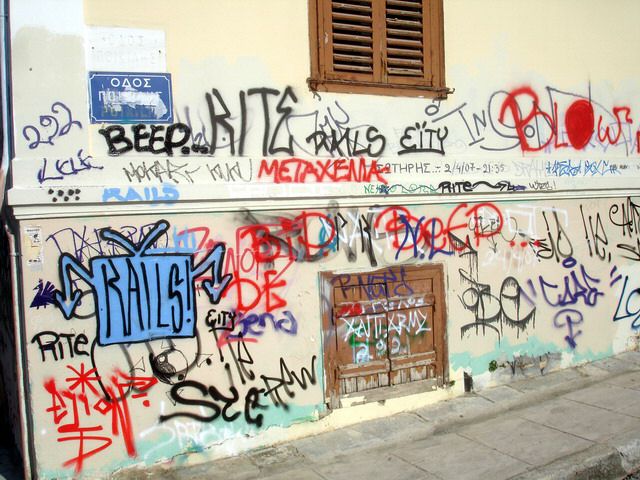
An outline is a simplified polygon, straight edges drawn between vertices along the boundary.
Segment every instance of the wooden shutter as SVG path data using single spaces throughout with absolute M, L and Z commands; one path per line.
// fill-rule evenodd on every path
M 443 98 L 451 91 L 444 86 L 444 60 L 442 0 L 309 0 L 310 10 L 310 32 L 312 76 L 307 80 L 312 90 L 363 93 L 380 93 L 392 95 L 419 95 Z
M 385 45 L 383 62 L 385 77 L 384 81 L 389 83 L 412 84 L 425 84 L 428 80 L 426 76 L 425 57 L 425 44 L 429 33 L 425 23 L 424 0 L 386 0 L 384 16 L 385 23 L 384 28 Z
M 367 390 L 389 385 L 389 377 L 390 365 L 386 341 L 387 333 L 387 316 L 384 306 L 387 293 L 385 283 L 371 283 L 363 285 L 333 287 L 334 306 L 333 318 L 336 331 L 336 362 L 340 393 L 344 394 Z
M 388 284 L 387 312 L 388 330 L 387 339 L 390 363 L 390 385 L 396 385 L 436 377 L 436 365 L 441 366 L 437 358 L 434 336 L 443 335 L 441 322 L 435 320 L 436 296 L 434 292 L 434 280 L 438 280 L 436 272 L 421 271 L 411 271 L 405 281 Z
M 379 34 L 376 30 L 376 18 L 374 6 L 375 0 L 329 0 L 324 3 L 324 38 L 319 39 L 324 43 L 324 56 L 327 78 L 343 80 L 352 80 L 366 82 L 374 82 L 376 78 L 380 76 L 380 61 Z
M 373 54 L 373 13 L 371 0 L 349 0 L 345 1 L 331 1 L 332 13 L 332 43 L 333 47 L 332 60 L 334 71 L 341 72 L 353 72 L 373 74 L 374 61 Z

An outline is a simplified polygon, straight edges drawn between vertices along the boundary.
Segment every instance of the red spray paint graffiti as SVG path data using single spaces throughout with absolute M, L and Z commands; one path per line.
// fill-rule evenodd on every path
M 588 143 L 594 131 L 594 112 L 591 103 L 586 100 L 577 100 L 570 105 L 565 114 L 565 120 L 569 141 L 575 150 L 582 150 Z
M 613 107 L 612 113 L 606 112 L 597 116 L 597 123 L 593 103 L 586 99 L 577 99 L 570 104 L 564 113 L 564 127 L 569 143 L 563 142 L 559 131 L 562 127 L 559 115 L 557 102 L 553 101 L 551 106 L 553 113 L 548 113 L 543 110 L 537 93 L 531 87 L 525 86 L 509 92 L 500 108 L 499 121 L 506 125 L 512 122 L 523 152 L 531 152 L 540 151 L 548 147 L 561 148 L 570 146 L 576 150 L 583 150 L 590 142 L 595 131 L 599 142 L 614 145 L 618 144 L 623 136 L 623 125 L 633 123 L 630 108 L 625 106 Z
M 252 220 L 252 224 L 241 227 L 236 230 L 235 247 L 229 247 L 226 271 L 235 274 L 228 290 L 235 293 L 237 300 L 236 311 L 247 312 L 256 308 L 263 302 L 263 312 L 272 312 L 287 306 L 282 289 L 287 286 L 283 275 L 296 262 L 311 262 L 325 257 L 329 252 L 329 247 L 335 239 L 336 233 L 333 221 L 325 213 L 304 211 L 295 217 L 270 217 L 268 221 Z M 328 234 L 320 240 L 315 240 L 318 236 L 317 231 L 323 227 Z
M 73 374 L 65 379 L 68 388 L 59 388 L 52 377 L 44 382 L 44 387 L 51 397 L 51 406 L 45 411 L 51 413 L 59 435 L 58 442 L 78 442 L 77 455 L 63 462 L 63 467 L 73 467 L 77 473 L 83 469 L 84 462 L 112 445 L 113 437 L 120 436 L 128 455 L 133 458 L 137 455 L 134 440 L 129 401 L 141 399 L 144 407 L 150 406 L 149 400 L 145 398 L 149 389 L 159 381 L 153 377 L 133 377 L 118 371 L 110 377 L 110 383 L 106 387 L 107 399 L 98 391 L 100 379 L 95 368 L 87 370 L 83 362 L 78 369 L 66 366 Z M 111 431 L 104 425 L 105 419 L 110 417 Z
M 361 182 L 368 183 L 376 181 L 386 184 L 388 183 L 382 174 L 388 172 L 387 168 L 378 164 L 376 160 L 368 161 L 362 157 L 358 159 L 332 159 L 311 161 L 297 158 L 262 160 L 258 173 L 258 178 L 267 178 L 272 179 L 274 183 L 335 182 Z

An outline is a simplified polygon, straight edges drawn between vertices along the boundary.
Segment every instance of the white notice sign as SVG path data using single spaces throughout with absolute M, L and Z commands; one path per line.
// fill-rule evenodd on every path
M 87 71 L 94 71 L 164 72 L 166 72 L 166 56 L 165 33 L 161 30 L 123 28 L 119 27 L 98 27 L 88 26 L 86 35 Z

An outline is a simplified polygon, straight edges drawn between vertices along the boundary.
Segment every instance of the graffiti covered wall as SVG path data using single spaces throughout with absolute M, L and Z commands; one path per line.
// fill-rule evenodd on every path
M 621 32 L 634 15 L 621 15 L 592 1 L 579 4 L 604 22 L 573 48 L 569 61 L 556 35 L 521 36 L 524 25 L 508 14 L 530 7 L 519 0 L 490 16 L 477 14 L 480 39 L 461 25 L 477 7 L 472 1 L 447 2 L 445 13 L 447 84 L 456 89 L 447 99 L 412 98 L 310 93 L 305 83 L 309 70 L 306 2 L 184 2 L 181 10 L 146 2 L 69 1 L 63 9 L 51 0 L 23 0 L 12 11 L 15 155 L 9 201 L 19 222 L 23 339 L 28 371 L 29 432 L 38 476 L 43 478 L 98 477 L 119 468 L 149 465 L 198 453 L 230 456 L 277 433 L 279 440 L 327 415 L 325 356 L 322 314 L 332 304 L 319 287 L 321 271 L 369 279 L 374 270 L 411 298 L 406 266 L 440 264 L 444 273 L 448 378 L 460 393 L 464 373 L 472 376 L 477 387 L 507 380 L 530 364 L 542 371 L 601 358 L 635 346 L 640 320 L 638 265 L 640 258 L 640 110 L 637 61 L 618 67 L 616 54 L 640 46 L 636 33 L 610 38 L 612 52 L 591 62 L 612 22 Z M 370 311 L 356 318 L 344 311 L 335 341 L 347 345 L 355 364 L 366 359 L 392 336 L 417 338 L 431 333 L 430 316 L 397 316 L 383 329 Z M 569 38 L 586 27 L 572 9 L 545 2 L 554 15 L 523 15 L 546 32 L 564 31 Z M 193 17 L 213 19 L 211 28 L 193 28 Z M 362 300 L 375 304 L 380 295 L 370 289 Z M 107 73 L 108 89 L 93 90 Z M 640 14 L 639 6 L 626 1 L 627 8 Z M 110 108 L 96 112 L 99 101 Z
M 491 361 L 512 360 L 515 354 L 538 356 L 559 353 L 572 363 L 604 357 L 621 348 L 638 326 L 637 284 L 632 273 L 638 259 L 639 205 L 631 198 L 612 200 L 510 203 L 490 202 L 449 205 L 342 208 L 335 204 L 319 210 L 257 212 L 245 211 L 223 214 L 122 217 L 116 223 L 80 218 L 67 227 L 55 221 L 39 221 L 45 263 L 41 271 L 24 279 L 30 287 L 28 340 L 37 449 L 56 448 L 61 457 L 41 460 L 44 472 L 113 468 L 134 460 L 149 463 L 187 451 L 197 451 L 230 438 L 318 417 L 324 409 L 320 308 L 317 280 L 318 269 L 368 268 L 434 262 L 446 264 L 448 326 L 451 378 L 458 378 L 463 370 L 475 375 L 489 371 Z M 375 330 L 353 322 L 340 342 L 376 342 Z M 408 321 L 394 326 L 420 336 L 421 323 Z
M 240 235 L 236 246 L 207 224 L 186 223 L 176 217 L 174 225 L 163 219 L 145 224 L 135 219 L 128 225 L 107 226 L 93 222 L 50 231 L 47 225 L 38 226 L 46 237 L 44 248 L 58 250 L 59 260 L 35 279 L 30 309 L 38 328 L 28 340 L 36 356 L 31 359 L 41 365 L 35 398 L 41 399 L 36 415 L 49 426 L 39 440 L 46 444 L 53 433 L 61 451 L 69 452 L 61 465 L 77 472 L 92 464 L 104 466 L 103 457 L 142 458 L 146 463 L 191 450 L 203 449 L 226 438 L 314 417 L 322 402 L 317 359 L 320 355 L 317 333 L 304 319 L 305 312 L 296 300 L 288 300 L 286 277 L 293 261 L 271 266 L 253 257 Z M 51 313 L 57 309 L 65 320 L 53 320 Z M 301 347 L 315 341 L 316 348 Z M 96 455 L 106 449 L 109 455 Z

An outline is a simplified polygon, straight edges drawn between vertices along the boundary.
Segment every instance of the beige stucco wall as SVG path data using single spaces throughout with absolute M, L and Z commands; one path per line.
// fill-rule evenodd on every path
M 15 153 L 9 199 L 20 222 L 23 310 L 35 471 L 44 478 L 81 475 L 100 477 L 116 468 L 147 465 L 185 454 L 179 461 L 199 461 L 409 408 L 461 393 L 463 372 L 473 375 L 476 389 L 512 379 L 510 363 L 534 370 L 566 367 L 635 347 L 638 279 L 638 90 L 640 34 L 634 26 L 640 5 L 632 1 L 617 2 L 615 8 L 596 1 L 539 2 L 454 0 L 445 2 L 446 83 L 456 91 L 446 100 L 310 93 L 307 6 L 303 0 L 241 1 L 126 2 L 22 0 L 11 3 Z M 449 379 L 456 383 L 451 388 L 361 407 L 325 412 L 320 271 L 358 271 L 422 263 L 443 263 L 445 274 Z M 228 108 L 237 142 L 245 121 L 244 155 L 232 154 L 226 130 L 218 128 L 215 154 L 159 154 L 130 152 L 110 157 L 101 124 L 90 124 L 87 78 L 92 61 L 90 34 L 98 27 L 121 28 L 117 32 L 163 39 L 159 55 L 172 79 L 173 121 L 187 123 L 192 132 L 186 147 L 214 143 L 206 95 L 218 94 Z M 109 316 L 95 304 L 104 298 L 104 282 L 94 275 L 104 264 L 113 283 L 128 276 L 122 249 L 98 235 L 102 228 L 121 233 L 138 247 L 163 220 L 168 228 L 151 256 L 167 268 L 160 288 L 195 292 L 196 336 L 106 345 L 98 330 Z M 263 264 L 255 261 L 255 247 L 241 233 L 253 224 L 300 247 L 300 228 L 327 251 L 319 261 L 283 256 Z M 227 247 L 218 264 L 234 281 L 217 304 L 177 265 L 189 256 L 197 266 L 218 243 Z M 254 302 L 246 313 L 261 314 L 271 309 L 275 320 L 253 327 L 249 342 L 219 343 L 206 319 Z M 316 153 L 309 136 L 319 131 L 344 133 L 346 128 L 376 155 L 322 150 Z M 571 147 L 571 107 L 592 107 L 594 128 L 584 149 Z M 320 173 L 331 161 L 346 157 L 365 164 L 368 174 L 342 172 L 347 182 Z M 279 147 L 292 143 L 293 154 L 263 152 L 265 113 L 260 94 L 248 94 L 254 88 L 268 88 L 269 137 Z M 535 93 L 539 100 L 537 114 L 522 129 L 532 150 L 527 152 L 514 127 L 514 101 L 525 118 Z M 292 156 L 304 170 L 314 168 L 319 181 L 296 182 L 293 166 L 276 176 L 274 167 Z M 430 151 L 400 153 L 416 139 L 415 124 L 426 135 L 441 136 Z M 83 296 L 66 320 L 53 292 Z M 114 47 L 110 70 L 134 72 L 134 63 Z M 82 455 L 74 425 L 96 428 Z M 259 389 L 277 377 L 292 384 L 279 388 L 280 400 Z M 264 292 L 266 270 L 275 271 L 274 297 Z M 338 212 L 347 220 L 343 230 L 328 240 Z M 49 342 L 57 335 L 55 350 L 39 348 L 38 339 Z M 279 100 L 292 112 L 280 123 Z M 293 371 L 300 379 L 304 368 L 308 373 L 305 385 L 288 376 Z M 104 401 L 110 387 L 121 400 Z M 372 218 L 372 228 L 365 230 L 360 218 Z M 83 368 L 89 380 L 73 383 Z M 371 175 L 373 161 L 386 169 Z M 451 235 L 469 243 L 458 249 Z M 242 118 L 241 93 L 245 92 L 246 112 Z M 136 290 L 141 286 L 128 282 L 122 289 Z M 393 213 L 405 219 L 387 223 Z M 312 219 L 299 228 L 300 217 Z

